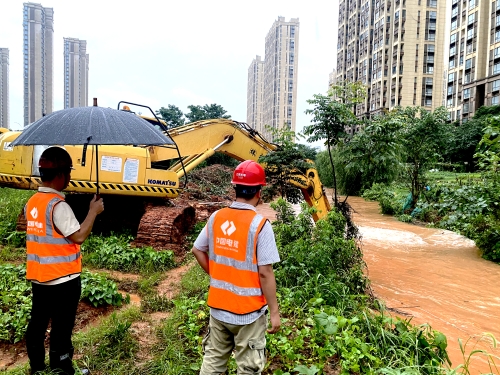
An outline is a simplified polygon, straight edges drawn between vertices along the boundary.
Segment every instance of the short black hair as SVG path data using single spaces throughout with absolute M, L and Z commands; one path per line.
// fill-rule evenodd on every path
M 235 185 L 234 187 L 236 195 L 236 198 L 242 198 L 248 200 L 250 200 L 254 198 L 257 193 L 261 190 L 261 186 L 259 185 L 255 186 L 239 185 Z
M 39 168 L 41 180 L 44 182 L 49 182 L 53 180 L 60 174 L 69 174 L 71 170 L 72 166 L 72 161 L 71 157 L 68 152 L 64 149 L 60 147 L 50 147 L 45 150 L 40 157 L 39 165 L 45 165 L 45 167 L 40 166 Z

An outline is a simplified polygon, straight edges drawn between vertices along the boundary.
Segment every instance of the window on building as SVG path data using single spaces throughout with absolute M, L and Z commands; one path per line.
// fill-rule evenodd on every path
M 476 5 L 476 0 L 470 0 L 469 3 L 469 9 L 471 9 L 475 7 Z
M 455 67 L 455 59 L 453 59 L 449 61 L 449 69 L 451 69 Z
M 451 29 L 452 31 L 456 29 L 457 28 L 457 24 L 458 24 L 457 20 L 453 20 L 455 21 L 452 21 L 451 25 Z
M 455 33 L 451 35 L 450 38 L 450 44 L 455 43 L 457 39 L 457 33 Z
M 473 22 L 474 24 L 475 18 L 475 13 L 473 13 L 469 15 L 468 18 L 468 25 L 472 24 Z
M 469 99 L 470 97 L 470 88 L 466 88 L 468 89 L 464 89 L 463 92 L 463 98 L 465 99 Z
M 471 69 L 472 67 L 472 58 L 470 58 L 466 60 L 465 65 L 465 69 Z
M 493 74 L 496 74 L 500 73 L 500 63 L 496 63 L 493 68 Z
M 464 103 L 463 106 L 463 113 L 465 114 L 469 113 L 469 103 Z
M 449 86 L 447 89 L 447 95 L 449 96 L 453 95 L 453 86 Z
M 450 73 L 449 75 L 448 73 L 448 82 L 453 82 L 454 80 L 454 73 Z
M 498 105 L 500 103 L 499 98 L 500 100 L 500 96 L 496 95 L 497 96 L 493 96 L 491 100 L 491 105 Z
M 467 40 L 468 40 L 472 39 L 474 35 L 474 31 L 473 29 L 469 29 L 468 31 L 467 29 Z

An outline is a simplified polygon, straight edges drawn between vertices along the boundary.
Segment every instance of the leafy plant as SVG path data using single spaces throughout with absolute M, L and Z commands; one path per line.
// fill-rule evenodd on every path
M 116 283 L 105 276 L 97 273 L 93 273 L 84 270 L 81 274 L 81 280 L 82 290 L 81 297 L 82 299 L 87 298 L 94 306 L 107 305 L 121 306 L 124 303 L 130 303 L 130 297 L 128 294 L 124 297 L 118 290 Z
M 129 242 L 134 238 L 132 236 L 124 235 L 113 235 L 106 237 L 91 235 L 82 246 L 83 259 L 85 264 L 90 266 L 115 270 L 125 271 L 146 272 L 171 269 L 174 265 L 174 256 L 172 251 L 157 251 L 151 247 L 137 248 L 132 248 Z

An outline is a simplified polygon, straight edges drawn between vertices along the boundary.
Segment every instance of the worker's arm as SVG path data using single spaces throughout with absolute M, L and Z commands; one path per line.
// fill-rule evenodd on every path
M 207 252 L 199 251 L 196 247 L 192 247 L 192 252 L 198 262 L 203 269 L 208 275 L 209 273 L 209 257 Z
M 277 299 L 276 294 L 276 283 L 274 274 L 272 264 L 266 265 L 258 266 L 259 276 L 262 290 L 269 306 L 270 314 L 271 328 L 266 331 L 271 334 L 276 333 L 279 329 L 281 324 L 279 311 Z
M 103 201 L 102 198 L 97 199 L 95 195 L 90 204 L 89 211 L 86 218 L 80 225 L 80 229 L 67 237 L 69 239 L 73 242 L 77 244 L 82 244 L 89 235 L 92 229 L 95 220 L 98 214 L 100 214 L 104 209 Z

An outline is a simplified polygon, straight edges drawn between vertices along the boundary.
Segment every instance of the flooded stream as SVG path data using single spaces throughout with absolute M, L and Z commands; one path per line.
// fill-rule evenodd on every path
M 348 201 L 356 212 L 354 218 L 363 236 L 362 247 L 369 277 L 375 296 L 385 302 L 386 306 L 396 315 L 412 319 L 412 324 L 421 324 L 428 323 L 434 329 L 442 332 L 447 336 L 449 352 L 453 368 L 464 362 L 458 343 L 459 337 L 464 343 L 470 339 L 466 349 L 466 356 L 474 349 L 483 349 L 500 356 L 500 350 L 493 351 L 486 341 L 478 342 L 484 332 L 490 332 L 500 341 L 500 265 L 482 259 L 473 241 L 446 230 L 426 228 L 397 221 L 394 217 L 379 214 L 378 202 L 367 202 L 359 197 L 349 197 Z M 489 373 L 490 369 L 484 359 L 474 356 L 470 366 L 471 374 Z M 274 212 L 265 205 L 259 207 L 259 211 L 272 219 Z

